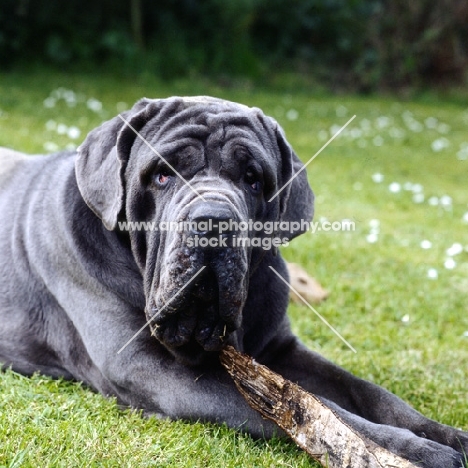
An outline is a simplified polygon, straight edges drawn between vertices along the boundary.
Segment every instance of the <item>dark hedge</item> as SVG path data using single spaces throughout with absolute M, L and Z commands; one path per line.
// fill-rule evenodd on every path
M 103 67 L 128 72 L 148 71 L 166 78 L 194 74 L 261 77 L 276 71 L 291 71 L 309 74 L 330 84 L 360 90 L 426 85 L 436 83 L 461 83 L 465 81 L 468 62 L 468 2 L 464 0 L 415 0 L 410 2 L 402 0 L 158 0 L 2 0 L 0 4 L 0 67 L 4 69 L 30 63 L 47 63 L 64 68 Z

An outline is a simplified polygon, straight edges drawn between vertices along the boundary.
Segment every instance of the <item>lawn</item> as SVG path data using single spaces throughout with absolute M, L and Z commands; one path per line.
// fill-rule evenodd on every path
M 429 417 L 468 430 L 468 169 L 468 101 L 423 96 L 409 101 L 388 97 L 333 96 L 303 91 L 266 90 L 252 86 L 225 88 L 200 80 L 163 83 L 149 76 L 131 80 L 114 77 L 37 72 L 29 74 L 0 74 L 0 145 L 31 153 L 42 153 L 79 145 L 89 130 L 126 108 L 141 97 L 210 94 L 260 107 L 280 122 L 297 153 L 307 162 L 342 125 L 356 115 L 345 131 L 308 165 L 308 176 L 316 195 L 316 221 L 353 220 L 355 231 L 306 233 L 283 249 L 284 258 L 301 264 L 330 291 L 330 298 L 316 308 L 358 351 L 354 353 L 305 306 L 291 305 L 290 312 L 294 329 L 306 344 L 357 375 L 387 387 Z M 284 441 L 256 441 L 221 426 L 143 419 L 138 413 L 125 410 L 78 384 L 36 376 L 30 379 L 8 371 L 0 375 L 0 467 L 158 466 L 163 467 L 311 467 L 318 466 L 292 444 Z

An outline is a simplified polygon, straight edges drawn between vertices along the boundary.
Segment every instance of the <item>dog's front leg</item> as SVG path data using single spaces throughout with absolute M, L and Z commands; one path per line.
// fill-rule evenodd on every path
M 125 349 L 122 354 L 127 352 L 127 356 L 115 357 L 115 361 L 106 365 L 103 371 L 108 379 L 112 381 L 118 392 L 118 397 L 121 402 L 136 408 L 143 408 L 146 415 L 153 415 L 163 418 L 224 423 L 230 427 L 246 431 L 256 437 L 270 437 L 281 432 L 275 424 L 262 418 L 258 413 L 251 409 L 237 390 L 232 380 L 218 363 L 206 366 L 189 367 L 179 363 L 169 353 L 161 352 L 157 355 L 141 349 L 141 344 L 137 344 L 133 349 Z
M 192 367 L 180 363 L 152 336 L 147 328 L 125 347 L 124 346 L 138 331 L 145 322 L 144 317 L 140 320 L 134 311 L 121 309 L 95 312 L 86 316 L 86 321 L 75 318 L 75 323 L 79 328 L 89 358 L 93 363 L 93 369 L 98 369 L 100 373 L 94 372 L 86 375 L 86 383 L 100 390 L 102 380 L 109 382 L 110 396 L 116 396 L 120 403 L 138 409 L 143 409 L 146 414 L 164 418 L 225 423 L 230 427 L 247 431 L 256 437 L 270 437 L 281 432 L 273 422 L 265 420 L 247 404 L 214 354 L 209 362 L 203 365 Z
M 296 382 L 304 388 L 320 397 L 340 415 L 342 419 L 360 432 L 389 450 L 415 462 L 421 459 L 421 466 L 438 468 L 444 466 L 450 467 L 461 466 L 461 454 L 468 453 L 468 433 L 453 428 L 428 419 L 405 403 L 401 399 L 375 384 L 356 377 L 303 346 L 298 340 L 291 336 L 289 340 L 280 339 L 281 345 L 272 345 L 272 349 L 267 350 L 258 360 L 290 380 Z M 269 360 L 268 356 L 276 356 Z

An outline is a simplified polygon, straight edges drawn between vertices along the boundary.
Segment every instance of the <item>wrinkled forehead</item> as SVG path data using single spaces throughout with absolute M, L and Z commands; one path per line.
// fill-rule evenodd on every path
M 161 100 L 162 108 L 160 113 L 147 124 L 148 137 L 155 141 L 161 149 L 176 145 L 181 146 L 190 144 L 190 140 L 198 140 L 209 146 L 225 145 L 234 140 L 239 144 L 271 150 L 275 140 L 275 130 L 273 121 L 264 115 L 260 109 L 229 101 L 205 96 L 198 96 L 194 97 L 175 97 Z

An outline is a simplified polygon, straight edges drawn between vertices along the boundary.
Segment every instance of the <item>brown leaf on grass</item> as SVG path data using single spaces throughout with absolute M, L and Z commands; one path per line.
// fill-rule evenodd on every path
M 290 299 L 295 302 L 302 302 L 295 290 L 307 301 L 313 303 L 318 303 L 328 298 L 329 292 L 322 288 L 323 287 L 300 266 L 294 263 L 287 263 L 287 266 L 290 278 L 290 284 L 293 288 L 290 292 Z

